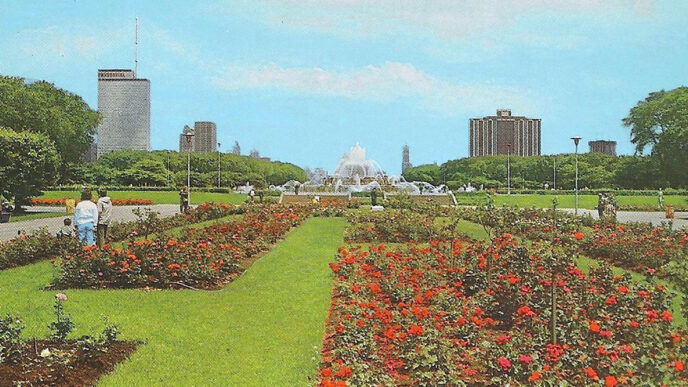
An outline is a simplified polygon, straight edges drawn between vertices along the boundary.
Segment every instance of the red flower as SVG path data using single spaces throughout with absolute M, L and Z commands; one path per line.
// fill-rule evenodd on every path
M 589 367 L 587 368 L 585 368 L 584 371 L 587 377 L 592 380 L 598 380 L 598 376 L 595 370 Z
M 594 333 L 599 333 L 600 331 L 600 326 L 597 324 L 598 323 L 594 321 L 589 324 L 589 330 Z
M 666 322 L 671 322 L 673 319 L 672 314 L 668 311 L 665 310 L 662 314 L 662 320 Z
M 615 387 L 618 383 L 617 379 L 613 376 L 609 375 L 605 378 L 605 387 Z
M 574 233 L 576 234 L 574 235 L 576 239 L 580 241 L 581 240 L 582 240 L 584 236 L 581 232 L 576 232 L 578 233 Z
M 511 338 L 508 336 L 501 336 L 497 337 L 496 341 L 498 345 L 502 345 L 510 341 Z
M 535 371 L 533 372 L 532 372 L 528 380 L 528 381 L 533 382 L 538 380 L 541 379 L 542 376 L 540 372 Z
M 511 362 L 507 359 L 503 357 L 501 357 L 497 359 L 497 364 L 505 371 L 510 369 L 511 367 Z
M 415 336 L 419 336 L 423 335 L 423 328 L 422 326 L 414 325 L 410 325 L 409 333 L 415 335 Z
M 680 360 L 676 360 L 672 365 L 674 368 L 676 372 L 680 372 L 684 370 L 684 365 L 682 361 Z

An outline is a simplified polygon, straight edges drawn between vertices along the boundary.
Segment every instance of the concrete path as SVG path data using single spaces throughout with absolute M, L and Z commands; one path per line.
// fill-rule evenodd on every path
M 621 222 L 651 222 L 653 225 L 658 226 L 663 222 L 667 222 L 670 220 L 665 218 L 665 212 L 652 212 L 630 211 L 617 211 L 617 220 Z M 673 222 L 673 228 L 676 229 L 684 227 L 688 227 L 688 212 L 676 212 Z M 597 210 L 579 209 L 579 215 L 591 214 L 593 218 L 598 219 L 598 214 Z M 574 209 L 567 208 L 561 210 L 573 213 Z
M 0 241 L 6 241 L 18 235 L 18 232 L 23 231 L 27 233 L 45 226 L 52 233 L 56 233 L 63 224 L 64 217 L 54 217 L 52 218 L 38 219 L 7 223 L 0 224 Z M 112 219 L 119 221 L 131 221 L 137 219 L 132 210 L 139 206 L 115 206 L 113 209 Z M 161 204 L 155 205 L 141 206 L 145 208 L 148 207 L 157 211 L 161 217 L 171 216 L 179 212 L 179 206 L 175 204 Z M 27 212 L 60 212 L 64 211 L 64 207 L 27 207 Z

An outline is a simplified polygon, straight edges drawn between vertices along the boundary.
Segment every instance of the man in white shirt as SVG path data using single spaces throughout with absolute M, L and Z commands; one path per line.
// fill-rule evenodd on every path
M 81 196 L 81 201 L 76 206 L 74 214 L 74 224 L 78 231 L 79 241 L 88 245 L 95 245 L 94 234 L 94 229 L 98 221 L 98 210 L 96 204 L 91 201 L 91 191 L 87 189 L 82 191 Z

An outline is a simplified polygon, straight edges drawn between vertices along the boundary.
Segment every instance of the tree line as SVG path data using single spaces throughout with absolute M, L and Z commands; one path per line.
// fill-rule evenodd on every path
M 598 153 L 579 154 L 579 187 L 598 188 L 647 189 L 665 188 L 670 186 L 666 181 L 657 177 L 659 170 L 656 160 L 646 156 L 615 156 Z M 507 187 L 507 155 L 465 158 L 449 161 L 441 165 L 430 164 L 407 169 L 403 174 L 407 181 L 427 181 L 435 185 L 445 184 L 454 189 L 470 184 L 475 187 L 502 188 Z M 553 188 L 555 183 L 555 164 L 556 166 L 556 189 L 575 189 L 575 154 L 561 154 L 557 155 L 520 157 L 521 156 L 510 156 L 512 188 L 536 189 Z
M 631 109 L 628 116 L 622 119 L 622 124 L 630 130 L 631 141 L 635 146 L 635 154 L 631 156 L 614 156 L 597 153 L 579 154 L 579 187 L 634 189 L 688 188 L 688 87 L 680 87 L 672 90 L 653 92 Z M 408 169 L 403 174 L 408 181 L 427 181 L 436 185 L 443 183 L 454 189 L 469 184 L 493 188 L 507 187 L 507 156 L 485 156 L 452 160 L 440 165 L 423 165 Z M 510 156 L 512 188 L 541 189 L 546 185 L 553 187 L 556 161 L 556 188 L 573 189 L 575 185 L 575 155 L 571 154 L 523 157 Z
M 73 182 L 94 185 L 127 186 L 162 186 L 179 187 L 187 184 L 187 154 L 174 151 L 154 151 L 122 150 L 108 153 L 100 157 L 97 162 L 81 164 L 75 167 L 71 174 Z M 220 186 L 229 187 L 242 185 L 248 182 L 258 188 L 264 188 L 270 185 L 281 185 L 290 180 L 304 181 L 306 177 L 304 170 L 293 164 L 274 161 L 269 162 L 247 156 L 222 153 L 218 157 L 218 153 L 191 153 L 190 158 L 191 173 L 190 178 L 192 187 L 212 187 L 218 185 L 218 158 L 220 162 Z

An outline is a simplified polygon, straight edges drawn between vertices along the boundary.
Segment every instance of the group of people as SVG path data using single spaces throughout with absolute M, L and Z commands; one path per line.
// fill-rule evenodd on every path
M 64 219 L 64 225 L 58 232 L 58 236 L 63 237 L 73 237 L 76 230 L 79 241 L 87 245 L 93 245 L 97 243 L 101 247 L 107 239 L 109 225 L 111 221 L 113 204 L 105 189 L 101 187 L 98 191 L 99 198 L 95 204 L 92 200 L 92 195 L 90 189 L 84 189 L 81 193 L 81 198 L 74 211 L 73 224 L 72 228 L 72 219 L 68 218 Z

